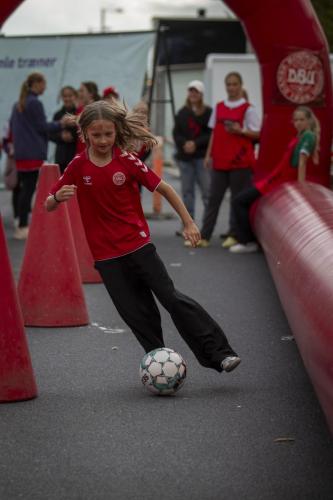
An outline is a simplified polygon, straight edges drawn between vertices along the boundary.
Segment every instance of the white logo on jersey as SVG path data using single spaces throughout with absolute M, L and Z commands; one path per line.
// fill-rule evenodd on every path
M 92 180 L 91 176 L 83 176 L 83 179 L 84 185 L 92 185 Z
M 140 234 L 140 236 L 144 238 L 148 236 L 147 235 L 145 231 L 142 231 L 138 234 Z
M 126 180 L 126 177 L 124 173 L 122 172 L 116 172 L 113 176 L 113 182 L 114 184 L 119 186 L 124 184 Z

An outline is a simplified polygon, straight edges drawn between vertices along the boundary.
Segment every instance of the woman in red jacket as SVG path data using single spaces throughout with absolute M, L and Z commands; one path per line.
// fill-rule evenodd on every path
M 198 247 L 209 247 L 209 241 L 211 237 L 217 220 L 220 207 L 227 189 L 230 188 L 232 200 L 240 192 L 251 184 L 252 169 L 255 162 L 253 141 L 259 139 L 260 121 L 254 108 L 244 97 L 243 81 L 240 73 L 232 72 L 225 77 L 227 100 L 217 103 L 208 123 L 212 131 L 204 162 L 206 167 L 212 166 L 210 190 L 208 204 L 205 209 L 201 233 L 202 237 Z M 231 211 L 229 235 L 227 239 L 223 242 L 222 246 L 227 248 L 236 243 L 234 236 L 234 218 Z

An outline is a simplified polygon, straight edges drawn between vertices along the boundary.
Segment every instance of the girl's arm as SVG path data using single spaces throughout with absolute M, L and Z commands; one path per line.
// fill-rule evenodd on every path
M 156 189 L 169 203 L 174 209 L 177 213 L 181 219 L 184 227 L 183 234 L 184 238 L 190 241 L 194 248 L 201 238 L 200 232 L 187 210 L 184 204 L 172 186 L 162 180 Z
M 56 210 L 61 202 L 68 201 L 76 193 L 77 187 L 78 186 L 72 185 L 63 185 L 56 193 L 51 195 L 47 197 L 45 204 L 46 210 L 49 212 Z
M 298 181 L 304 183 L 306 179 L 306 168 L 308 157 L 309 156 L 303 153 L 300 153 L 299 157 L 298 166 Z

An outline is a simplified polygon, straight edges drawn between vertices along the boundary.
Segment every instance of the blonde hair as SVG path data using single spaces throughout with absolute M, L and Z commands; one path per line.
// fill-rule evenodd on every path
M 17 108 L 19 112 L 23 112 L 25 108 L 26 103 L 26 99 L 28 95 L 31 90 L 32 85 L 36 82 L 46 81 L 45 80 L 45 78 L 43 74 L 38 72 L 34 72 L 29 75 L 23 83 L 21 87 L 19 98 L 17 105 Z
M 148 149 L 152 148 L 157 142 L 156 137 L 142 124 L 142 113 L 128 110 L 125 105 L 115 101 L 111 102 L 101 101 L 97 101 L 86 106 L 80 116 L 78 122 L 80 129 L 81 136 L 87 143 L 87 130 L 93 121 L 98 120 L 106 120 L 114 123 L 116 131 L 115 145 L 122 149 L 129 151 L 136 151 L 138 141 L 146 145 Z
M 293 118 L 297 112 L 302 112 L 305 116 L 309 123 L 309 130 L 314 133 L 316 142 L 314 151 L 312 155 L 312 158 L 315 164 L 319 163 L 320 140 L 320 136 L 321 130 L 320 123 L 318 119 L 310 107 L 301 105 L 296 108 L 293 113 Z

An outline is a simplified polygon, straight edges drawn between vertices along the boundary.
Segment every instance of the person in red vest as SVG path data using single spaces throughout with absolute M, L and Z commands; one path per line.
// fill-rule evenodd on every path
M 236 236 L 238 243 L 229 249 L 231 253 L 249 253 L 258 251 L 258 245 L 254 234 L 251 227 L 250 216 L 250 210 L 253 203 L 262 196 L 269 193 L 284 183 L 295 181 L 304 182 L 307 176 L 311 181 L 311 174 L 319 160 L 320 125 L 318 120 L 313 112 L 309 107 L 303 106 L 298 106 L 293 114 L 293 123 L 296 130 L 297 134 L 289 143 L 285 152 L 281 160 L 268 176 L 259 181 L 255 182 L 253 186 L 245 190 L 236 197 L 233 202 L 233 210 L 235 215 L 236 229 Z M 310 175 L 306 176 L 306 170 L 310 170 Z
M 243 81 L 240 73 L 232 72 L 226 76 L 225 80 L 227 99 L 218 103 L 213 111 L 208 124 L 212 131 L 204 162 L 206 168 L 212 168 L 209 198 L 204 213 L 202 231 L 201 229 L 202 239 L 197 246 L 205 248 L 209 246 L 209 242 L 216 224 L 220 207 L 227 189 L 231 189 L 231 199 L 251 184 L 252 170 L 255 162 L 254 149 L 254 141 L 259 140 L 260 130 L 260 121 L 254 108 L 244 97 Z M 222 244 L 223 248 L 228 248 L 237 242 L 235 236 L 234 217 L 231 209 L 230 220 L 230 226 L 227 237 Z

